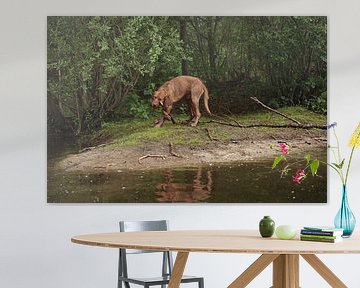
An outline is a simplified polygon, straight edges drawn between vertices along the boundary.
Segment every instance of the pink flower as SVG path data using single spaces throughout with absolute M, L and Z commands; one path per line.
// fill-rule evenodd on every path
M 284 154 L 287 155 L 289 152 L 288 147 L 285 143 L 281 143 L 279 144 Z
M 306 176 L 305 171 L 303 170 L 297 170 L 297 171 L 295 175 L 294 177 L 293 175 L 293 182 L 298 183 L 300 183 Z

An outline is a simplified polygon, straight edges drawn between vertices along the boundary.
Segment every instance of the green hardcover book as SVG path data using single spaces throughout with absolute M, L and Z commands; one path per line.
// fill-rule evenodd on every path
M 308 237 L 304 237 L 300 236 L 301 241 L 309 241 L 318 242 L 331 243 L 335 243 L 340 242 L 342 241 L 342 237 L 338 237 L 334 239 L 320 238 Z
M 322 239 L 332 239 L 343 238 L 340 236 L 335 236 L 319 235 L 312 235 L 304 234 L 300 234 L 301 237 L 306 238 Z

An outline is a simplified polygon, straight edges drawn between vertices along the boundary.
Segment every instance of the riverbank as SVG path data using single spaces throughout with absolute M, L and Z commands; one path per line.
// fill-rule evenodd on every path
M 162 128 L 153 128 L 153 120 L 124 121 L 105 125 L 93 138 L 96 145 L 92 148 L 77 154 L 72 154 L 60 159 L 49 160 L 49 168 L 56 170 L 86 172 L 119 171 L 126 169 L 135 170 L 143 170 L 172 167 L 179 167 L 205 165 L 211 165 L 216 163 L 241 162 L 268 160 L 277 156 L 281 153 L 279 143 L 284 142 L 289 145 L 291 155 L 301 157 L 307 153 L 314 155 L 326 153 L 326 130 L 314 129 L 272 128 L 265 127 L 251 128 L 243 128 L 228 126 L 210 122 L 211 118 L 202 117 L 198 127 L 190 127 L 181 123 L 185 119 L 179 118 L 179 124 L 173 125 L 167 121 Z M 231 117 L 236 121 L 245 125 L 250 123 L 285 124 L 289 121 L 280 116 L 264 112 Z M 317 114 L 298 107 L 282 108 L 282 112 L 295 118 L 302 123 L 310 123 L 320 125 L 326 124 L 326 116 Z
M 196 166 L 200 165 L 230 162 L 245 162 L 266 160 L 276 157 L 281 153 L 277 141 L 269 139 L 269 141 L 247 141 L 224 143 L 209 143 L 200 147 L 196 146 L 179 145 L 172 149 L 176 156 L 170 154 L 169 146 L 165 144 L 160 146 L 150 146 L 115 148 L 101 147 L 83 153 L 70 155 L 60 161 L 53 163 L 53 168 L 64 170 L 69 172 L 78 171 L 90 172 L 113 171 L 121 171 L 122 169 L 141 170 L 176 167 Z M 297 157 L 303 153 L 303 155 L 311 152 L 313 155 L 322 154 L 326 151 L 326 144 L 308 138 L 294 139 L 290 141 L 286 141 L 291 147 L 292 154 Z

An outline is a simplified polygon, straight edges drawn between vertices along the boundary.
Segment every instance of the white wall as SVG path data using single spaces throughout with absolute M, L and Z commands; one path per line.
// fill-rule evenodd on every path
M 359 119 L 360 47 L 359 29 L 360 25 L 360 4 L 358 0 L 277 1 L 261 0 L 224 0 L 215 2 L 187 0 L 177 1 L 161 0 L 151 1 L 141 0 L 126 1 L 104 0 L 97 3 L 85 0 L 77 1 L 72 0 L 52 1 L 39 0 L 25 1 L 14 0 L 3 2 L 0 9 L 0 232 L 0 287 L 16 288 L 81 287 L 116 287 L 116 250 L 81 246 L 70 244 L 70 236 L 78 234 L 106 231 L 116 231 L 118 219 L 153 219 L 166 218 L 171 221 L 172 229 L 219 229 L 256 228 L 262 215 L 272 215 L 278 224 L 288 223 L 299 227 L 305 223 L 331 223 L 339 205 L 340 197 L 340 184 L 335 174 L 330 173 L 328 204 L 322 205 L 125 205 L 120 204 L 92 205 L 52 205 L 46 203 L 46 15 L 53 15 L 223 15 L 327 15 L 329 20 L 329 121 L 339 122 L 338 132 L 344 146 Z M 225 288 L 256 256 L 250 255 L 192 254 L 186 272 L 205 276 L 207 288 Z M 360 279 L 357 274 L 360 255 L 341 255 L 337 256 L 320 256 L 351 287 L 360 287 Z M 360 220 L 360 181 L 360 151 L 357 151 L 349 185 L 350 201 L 355 214 Z M 301 266 L 301 287 L 329 287 L 302 261 Z M 268 268 L 250 287 L 269 287 L 271 272 Z

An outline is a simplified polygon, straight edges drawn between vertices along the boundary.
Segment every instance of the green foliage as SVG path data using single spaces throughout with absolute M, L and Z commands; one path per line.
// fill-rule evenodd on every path
M 310 169 L 311 169 L 312 176 L 315 176 L 317 172 L 319 165 L 319 160 L 316 159 L 312 161 L 310 165 Z
M 137 94 L 133 93 L 132 93 L 128 95 L 126 103 L 126 107 L 129 114 L 131 116 L 142 119 L 149 119 L 149 117 L 151 113 L 151 108 L 148 101 L 146 101 L 140 98 Z
M 286 106 L 303 106 L 315 112 L 326 114 L 327 68 L 327 26 L 326 17 L 311 16 L 297 17 L 224 17 L 220 16 L 176 17 L 133 16 L 113 17 L 69 17 L 48 17 L 48 95 L 52 108 L 48 110 L 49 123 L 68 123 L 75 133 L 92 133 L 105 121 L 119 118 L 119 113 L 123 113 L 127 116 L 146 118 L 150 116 L 148 106 L 150 97 L 156 88 L 165 81 L 186 72 L 204 79 L 210 91 L 210 107 L 214 112 L 239 113 L 252 107 L 247 100 L 251 96 L 258 96 L 275 108 Z
M 59 113 L 74 123 L 75 133 L 93 132 L 93 122 L 99 122 L 112 118 L 118 109 L 124 106 L 125 100 L 129 99 L 131 108 L 130 113 L 136 116 L 148 117 L 148 112 L 144 102 L 149 90 L 144 96 L 144 100 L 128 97 L 130 93 L 137 93 L 142 97 L 139 91 L 143 91 L 145 87 L 153 87 L 151 77 L 156 73 L 160 73 L 162 67 L 170 67 L 168 71 L 176 71 L 175 67 L 180 67 L 178 60 L 182 58 L 183 50 L 176 30 L 169 21 L 169 17 L 48 17 L 48 95 L 53 98 Z
M 277 165 L 283 160 L 287 161 L 286 160 L 286 157 L 283 155 L 279 155 L 281 156 L 276 157 L 274 160 L 272 167 L 272 169 L 276 168 Z
M 153 94 L 155 90 L 155 83 L 148 83 L 148 87 L 146 89 L 145 88 L 143 92 L 144 96 L 146 96 L 150 98 Z
M 324 92 L 319 95 L 321 96 L 315 96 L 307 100 L 306 100 L 305 104 L 308 109 L 312 111 L 326 115 L 327 113 L 327 92 Z

